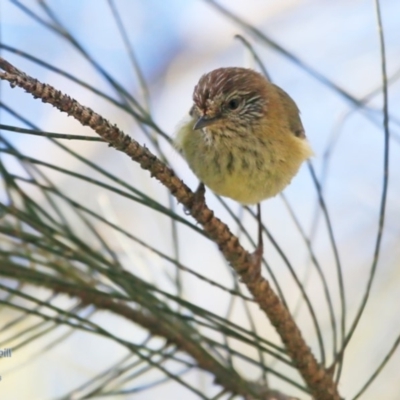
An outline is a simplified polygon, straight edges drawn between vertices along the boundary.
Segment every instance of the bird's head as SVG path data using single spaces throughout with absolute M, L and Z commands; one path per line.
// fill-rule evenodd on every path
M 190 113 L 195 120 L 194 130 L 205 128 L 212 133 L 224 132 L 225 135 L 233 134 L 239 130 L 249 130 L 253 125 L 257 125 L 259 120 L 266 114 L 266 109 L 268 101 L 268 83 L 264 77 L 255 71 L 250 69 L 232 67 L 230 68 L 220 68 L 204 75 L 200 79 L 194 90 L 193 97 L 194 103 Z

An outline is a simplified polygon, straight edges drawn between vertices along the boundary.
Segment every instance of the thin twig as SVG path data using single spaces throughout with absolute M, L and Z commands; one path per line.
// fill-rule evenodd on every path
M 390 142 L 389 119 L 388 78 L 387 80 L 385 42 L 382 24 L 382 20 L 379 0 L 375 0 L 375 5 L 381 56 L 381 66 L 383 89 L 383 125 L 384 135 L 383 168 L 383 182 L 381 196 L 379 219 L 374 251 L 369 277 L 363 298 L 356 316 L 344 343 L 342 353 L 350 340 L 360 320 L 368 301 L 378 264 L 380 253 L 384 227 L 387 198 L 389 175 L 389 146 Z M 371 379 L 363 389 L 364 390 L 372 381 Z

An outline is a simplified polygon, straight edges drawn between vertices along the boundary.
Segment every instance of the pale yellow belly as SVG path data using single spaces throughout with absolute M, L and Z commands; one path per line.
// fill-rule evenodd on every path
M 261 140 L 253 135 L 246 137 L 228 137 L 214 136 L 207 141 L 203 132 L 192 130 L 190 124 L 177 134 L 177 145 L 193 171 L 202 182 L 214 192 L 219 195 L 231 198 L 243 204 L 255 204 L 267 198 L 274 196 L 283 190 L 290 182 L 292 178 L 297 172 L 302 162 L 310 156 L 312 152 L 306 140 L 293 137 L 288 138 L 283 142 L 279 136 Z

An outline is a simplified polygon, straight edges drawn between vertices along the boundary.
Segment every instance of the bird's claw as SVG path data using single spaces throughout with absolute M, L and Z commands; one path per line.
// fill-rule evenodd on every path
M 251 259 L 257 273 L 260 273 L 261 271 L 261 267 L 263 255 L 263 244 L 261 243 L 259 243 L 256 249 L 252 254 L 251 252 Z
M 205 202 L 205 187 L 204 183 L 200 182 L 195 192 L 194 193 L 194 203 L 200 203 L 204 204 Z

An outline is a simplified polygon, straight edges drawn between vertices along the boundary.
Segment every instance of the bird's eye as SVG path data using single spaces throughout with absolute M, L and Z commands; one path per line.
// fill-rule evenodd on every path
M 227 104 L 228 108 L 231 110 L 235 110 L 239 107 L 240 103 L 240 100 L 237 98 L 232 98 Z

